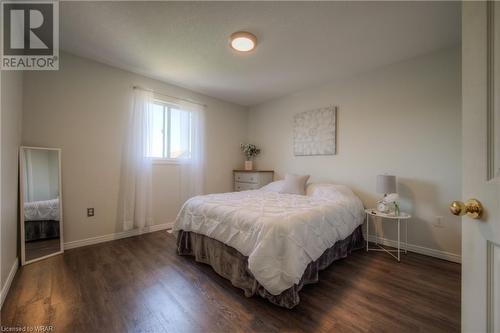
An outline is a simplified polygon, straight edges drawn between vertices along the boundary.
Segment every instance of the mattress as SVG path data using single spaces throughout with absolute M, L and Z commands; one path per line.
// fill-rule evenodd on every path
M 263 288 L 272 295 L 277 295 L 299 283 L 308 265 L 318 259 L 324 252 L 338 241 L 345 239 L 364 221 L 363 205 L 357 196 L 347 187 L 336 185 L 318 195 L 304 195 L 284 194 L 260 190 L 215 194 L 193 197 L 184 204 L 175 222 L 173 229 L 178 236 L 180 231 L 192 232 L 212 238 L 235 249 L 248 259 L 248 269 Z

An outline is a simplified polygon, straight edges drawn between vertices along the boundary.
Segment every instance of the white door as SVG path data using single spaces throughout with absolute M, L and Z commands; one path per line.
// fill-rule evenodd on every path
M 463 135 L 462 168 L 463 200 L 474 198 L 481 202 L 484 209 L 481 219 L 473 219 L 465 215 L 462 219 L 462 332 L 500 332 L 500 3 L 467 1 L 463 3 L 462 20 L 462 121 Z

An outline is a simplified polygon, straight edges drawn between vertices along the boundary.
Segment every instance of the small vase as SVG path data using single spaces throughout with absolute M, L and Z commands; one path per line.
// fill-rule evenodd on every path
M 396 202 L 395 205 L 395 215 L 398 216 L 400 215 L 400 209 L 398 204 Z
M 253 168 L 253 161 L 249 160 L 251 161 L 245 161 L 244 169 L 248 171 L 251 171 Z

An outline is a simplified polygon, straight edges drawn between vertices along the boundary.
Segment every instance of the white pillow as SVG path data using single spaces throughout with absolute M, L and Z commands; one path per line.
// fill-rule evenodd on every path
M 279 193 L 295 194 L 304 195 L 305 193 L 306 184 L 310 176 L 308 175 L 304 175 L 286 174 L 284 181 L 283 187 Z
M 280 192 L 282 189 L 284 184 L 284 180 L 278 180 L 280 181 L 275 181 L 268 184 L 259 189 L 267 192 Z

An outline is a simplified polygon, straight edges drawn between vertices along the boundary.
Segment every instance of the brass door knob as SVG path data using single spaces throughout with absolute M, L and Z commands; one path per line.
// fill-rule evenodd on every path
M 476 219 L 480 218 L 483 212 L 483 208 L 481 203 L 475 199 L 469 199 L 464 203 L 460 201 L 454 201 L 451 203 L 449 208 L 452 214 L 460 216 L 467 214 L 471 218 Z

